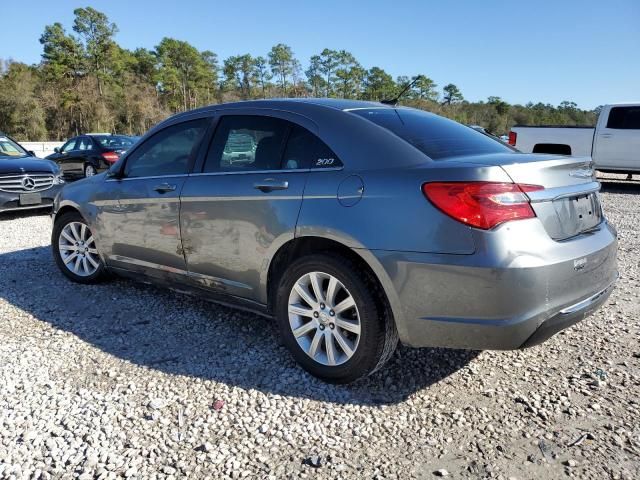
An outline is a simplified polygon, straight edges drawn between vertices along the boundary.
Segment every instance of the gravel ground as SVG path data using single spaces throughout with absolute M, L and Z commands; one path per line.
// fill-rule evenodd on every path
M 620 283 L 607 304 L 593 316 L 542 345 L 525 351 L 480 353 L 439 349 L 399 349 L 385 369 L 352 386 L 330 386 L 309 377 L 299 369 L 278 341 L 268 320 L 123 279 L 95 287 L 70 284 L 55 268 L 49 252 L 50 218 L 39 214 L 4 214 L 0 219 L 0 478 L 271 478 L 553 478 L 640 478 L 640 267 L 640 181 L 626 182 L 609 175 L 602 195 L 605 211 L 620 233 Z

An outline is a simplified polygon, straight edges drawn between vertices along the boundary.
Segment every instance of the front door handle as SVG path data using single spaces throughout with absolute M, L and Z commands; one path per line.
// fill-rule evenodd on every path
M 609 133 L 604 133 L 599 135 L 603 138 L 609 138 L 613 135 Z
M 163 183 L 153 188 L 153 190 L 159 193 L 166 193 L 171 192 L 176 190 L 176 185 L 172 185 L 167 183 Z
M 288 189 L 288 181 L 283 181 L 270 178 L 254 183 L 254 188 L 260 190 L 265 193 L 277 190 L 283 190 Z

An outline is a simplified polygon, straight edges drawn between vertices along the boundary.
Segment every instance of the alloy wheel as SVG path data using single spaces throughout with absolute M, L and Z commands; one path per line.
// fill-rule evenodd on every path
M 97 171 L 96 173 L 95 167 L 94 167 L 91 165 L 87 165 L 87 166 L 85 169 L 85 177 L 90 177 L 96 175 Z
M 93 236 L 90 230 L 86 224 L 79 222 L 70 222 L 63 227 L 60 234 L 58 242 L 58 247 L 61 258 L 65 266 L 73 273 L 79 276 L 87 277 L 95 273 L 100 265 L 100 260 Z
M 318 363 L 329 366 L 341 365 L 353 357 L 358 347 L 361 334 L 361 324 L 358 309 L 354 299 L 342 282 L 330 274 L 314 271 L 304 275 L 295 282 L 289 296 L 288 313 L 291 330 L 298 344 L 306 354 Z

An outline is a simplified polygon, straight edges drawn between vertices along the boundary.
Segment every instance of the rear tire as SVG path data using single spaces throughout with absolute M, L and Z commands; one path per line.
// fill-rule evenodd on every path
M 103 281 L 107 276 L 106 268 L 98 253 L 93 235 L 87 223 L 78 212 L 67 212 L 56 218 L 53 228 L 51 244 L 53 256 L 58 267 L 65 276 L 75 282 L 85 284 L 94 284 Z
M 295 261 L 284 273 L 279 283 L 276 301 L 276 317 L 281 337 L 297 362 L 312 375 L 332 383 L 348 383 L 371 374 L 382 366 L 392 355 L 399 340 L 392 316 L 382 299 L 384 294 L 371 275 L 346 257 L 326 254 L 314 254 Z
M 97 170 L 96 169 L 93 165 L 89 164 L 88 163 L 85 167 L 84 172 L 84 176 L 85 178 L 94 176 L 97 174 Z

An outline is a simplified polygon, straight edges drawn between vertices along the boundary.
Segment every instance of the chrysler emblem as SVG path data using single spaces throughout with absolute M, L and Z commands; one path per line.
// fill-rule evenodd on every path
M 33 178 L 29 177 L 25 177 L 22 181 L 22 183 L 23 187 L 27 190 L 33 190 L 36 186 L 35 180 Z

